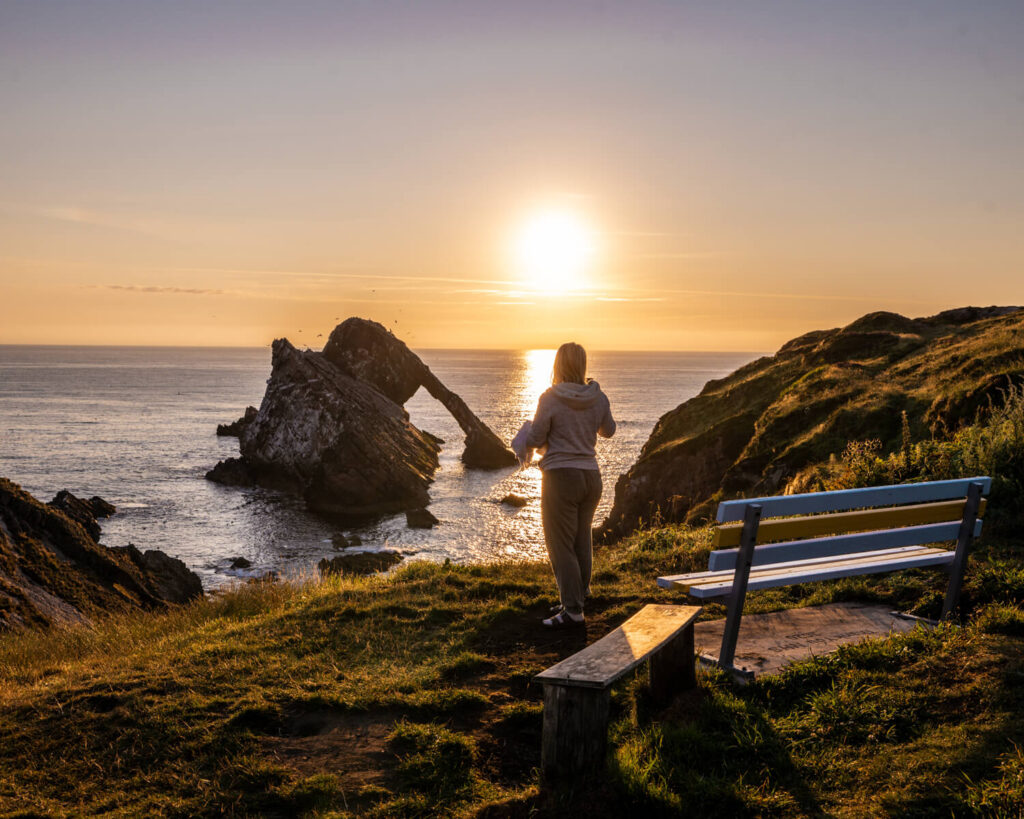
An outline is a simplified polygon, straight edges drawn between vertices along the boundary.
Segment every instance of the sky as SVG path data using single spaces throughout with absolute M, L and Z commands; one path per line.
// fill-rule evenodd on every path
M 542 348 L 573 340 L 595 349 L 769 351 L 811 329 L 839 326 L 876 309 L 921 316 L 964 304 L 1024 304 L 1024 3 L 975 1 L 573 2 L 208 2 L 0 1 L 0 343 L 261 346 L 280 336 L 317 348 L 339 321 L 352 314 L 380 321 L 414 347 Z

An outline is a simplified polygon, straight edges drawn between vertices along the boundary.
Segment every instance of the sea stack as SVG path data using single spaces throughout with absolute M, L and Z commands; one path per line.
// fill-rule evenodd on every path
M 257 484 L 300 494 L 312 510 L 349 517 L 374 516 L 426 506 L 429 502 L 428 487 L 438 466 L 438 440 L 412 425 L 402 405 L 422 386 L 447 407 L 467 435 L 463 461 L 472 467 L 495 468 L 514 465 L 516 458 L 456 394 L 450 391 L 408 347 L 377 322 L 350 317 L 333 331 L 323 352 L 298 350 L 284 338 L 273 343 L 272 370 L 261 406 L 240 430 L 240 458 L 223 461 L 207 473 L 208 479 L 231 485 Z

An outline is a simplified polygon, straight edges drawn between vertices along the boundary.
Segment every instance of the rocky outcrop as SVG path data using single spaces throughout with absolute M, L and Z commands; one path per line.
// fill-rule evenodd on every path
M 88 500 L 80 499 L 66 489 L 59 492 L 48 505 L 60 511 L 73 520 L 80 524 L 93 539 L 98 541 L 101 531 L 98 520 L 113 515 L 117 509 L 111 504 L 96 495 Z
M 467 434 L 463 461 L 472 466 L 502 466 L 514 464 L 514 456 L 456 395 L 447 389 L 406 345 L 377 323 L 352 317 L 336 328 L 322 353 L 298 350 L 284 338 L 273 342 L 272 371 L 264 398 L 255 416 L 243 424 L 239 435 L 241 458 L 223 461 L 207 473 L 208 479 L 234 486 L 257 484 L 300 494 L 312 510 L 349 517 L 372 516 L 426 506 L 429 501 L 427 490 L 438 464 L 438 439 L 413 427 L 402 405 L 423 385 L 451 411 Z
M 217 426 L 216 433 L 218 436 L 229 437 L 239 437 L 242 431 L 256 417 L 258 410 L 251 406 L 246 408 L 244 415 L 235 421 L 228 424 L 221 424 Z
M 377 515 L 425 505 L 428 501 L 427 489 L 438 464 L 438 446 L 411 424 L 404 409 L 370 385 L 342 370 L 318 352 L 298 350 L 285 339 L 273 343 L 272 373 L 258 414 L 242 431 L 240 439 L 241 459 L 221 463 L 206 476 L 236 485 L 249 481 L 301 495 L 312 510 L 347 516 Z
M 799 482 L 802 471 L 842 453 L 848 442 L 877 439 L 883 452 L 899 447 L 904 412 L 913 438 L 945 435 L 1005 399 L 1007 390 L 1024 384 L 1024 310 L 1014 307 L 967 307 L 916 320 L 885 311 L 868 314 L 843 328 L 814 331 L 784 344 L 774 356 L 759 358 L 723 379 L 709 381 L 698 395 L 660 418 L 636 463 L 617 481 L 613 508 L 597 533 L 599 540 L 612 541 L 641 526 L 660 521 L 696 521 L 709 517 L 719 499 L 782 493 Z
M 90 509 L 102 513 L 110 506 L 96 498 L 85 502 L 64 491 L 57 497 L 76 517 L 53 505 L 43 504 L 10 481 L 0 478 L 0 631 L 21 627 L 88 621 L 106 612 L 127 611 L 136 608 L 159 608 L 171 603 L 183 603 L 203 594 L 199 578 L 181 562 L 158 551 L 141 552 L 133 546 L 111 549 L 102 545 L 85 528 L 96 523 L 92 515 L 80 522 L 77 518 Z
M 209 480 L 226 486 L 239 487 L 250 487 L 256 485 L 256 480 L 246 463 L 240 458 L 229 458 L 218 463 L 206 473 L 205 477 Z
M 169 556 L 160 550 L 150 550 L 142 551 L 132 544 L 122 547 L 115 547 L 110 550 L 126 555 L 142 572 L 160 600 L 171 603 L 184 603 L 202 596 L 203 590 L 199 577 L 186 566 L 183 561 Z
M 404 559 L 403 553 L 392 550 L 381 550 L 383 551 L 350 553 L 329 559 L 325 558 L 319 562 L 318 568 L 321 575 L 339 574 L 356 575 L 368 575 L 387 570 Z
M 419 508 L 406 511 L 406 519 L 407 527 L 421 529 L 430 529 L 441 522 L 428 510 L 424 508 Z

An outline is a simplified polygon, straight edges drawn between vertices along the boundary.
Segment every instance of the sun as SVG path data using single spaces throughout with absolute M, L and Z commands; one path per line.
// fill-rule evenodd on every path
M 516 272 L 530 288 L 553 293 L 562 293 L 581 289 L 587 285 L 586 276 L 592 265 L 597 249 L 597 233 L 581 216 L 569 210 L 557 209 L 546 209 L 533 213 L 519 228 L 513 240 L 513 256 Z

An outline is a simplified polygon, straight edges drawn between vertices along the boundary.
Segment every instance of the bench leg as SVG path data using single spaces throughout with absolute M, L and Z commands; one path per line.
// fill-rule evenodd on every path
M 741 535 L 741 541 L 737 556 L 732 591 L 728 600 L 727 614 L 719 657 L 719 665 L 724 668 L 732 668 L 746 593 L 762 508 L 760 504 L 750 504 L 745 507 L 744 523 Z
M 969 485 L 965 506 L 958 537 L 957 545 L 953 562 L 950 568 L 950 579 L 940 619 L 945 621 L 952 614 L 958 604 L 965 573 L 968 554 L 976 523 L 982 490 L 982 485 L 979 481 Z
M 610 690 L 551 684 L 545 684 L 544 690 L 543 729 L 541 760 L 542 778 L 549 784 L 602 773 L 606 750 L 610 695 Z
M 655 701 L 666 704 L 675 693 L 684 688 L 692 688 L 696 686 L 694 647 L 694 631 L 692 623 L 659 651 L 651 656 L 649 668 L 650 687 Z

